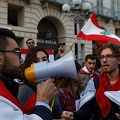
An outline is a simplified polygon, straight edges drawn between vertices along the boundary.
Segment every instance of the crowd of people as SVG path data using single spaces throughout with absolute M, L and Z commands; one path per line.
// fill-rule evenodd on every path
M 74 112 L 64 111 L 63 110 L 62 116 L 62 120 L 81 120 L 79 119 L 86 120 L 90 120 L 88 119 L 97 120 L 118 120 L 120 119 L 119 108 L 120 104 L 119 103 L 119 98 L 120 92 L 119 94 L 120 86 L 120 81 L 119 83 L 120 77 L 120 73 L 118 65 L 119 65 L 120 61 L 120 45 L 110 43 L 103 45 L 98 52 L 98 54 L 101 64 L 103 72 L 100 74 L 97 80 L 98 80 L 98 88 L 95 88 L 94 79 L 93 77 L 90 81 L 89 79 L 86 89 L 84 90 L 84 94 L 80 99 L 79 110 Z
M 30 67 L 33 63 L 36 64 L 40 62 L 49 62 L 49 56 L 45 49 L 35 46 L 34 39 L 28 39 L 25 44 L 28 46 L 29 50 L 23 63 L 21 56 L 21 52 L 16 41 L 16 37 L 14 33 L 10 30 L 6 29 L 0 29 L 0 42 L 1 40 L 0 49 L 0 108 L 1 106 L 0 113 L 0 119 L 3 120 L 51 120 L 55 119 L 70 120 L 120 120 L 120 113 L 119 115 L 120 107 L 120 96 L 120 73 L 119 69 L 120 59 L 120 45 L 113 43 L 107 43 L 101 46 L 98 51 L 97 55 L 90 54 L 86 55 L 84 63 L 82 67 L 76 60 L 74 62 L 76 70 L 77 75 L 77 79 L 66 77 L 56 77 L 52 78 L 52 77 L 47 78 L 44 82 L 40 83 L 32 82 L 26 78 L 25 73 L 26 68 Z M 55 57 L 55 60 L 59 59 L 65 55 L 64 46 L 65 48 L 65 43 L 59 43 L 58 48 L 58 52 Z M 74 43 L 72 43 L 67 53 L 71 50 Z M 18 85 L 20 81 L 22 81 L 22 85 Z

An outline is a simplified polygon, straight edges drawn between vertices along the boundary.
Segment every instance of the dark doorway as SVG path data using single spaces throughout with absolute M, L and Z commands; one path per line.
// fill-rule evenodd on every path
M 55 26 L 51 21 L 46 18 L 44 18 L 39 22 L 38 27 L 38 32 L 37 37 L 38 41 L 37 39 L 37 45 L 45 49 L 52 49 L 56 51 L 57 49 L 58 38 L 57 40 L 58 33 L 57 30 Z

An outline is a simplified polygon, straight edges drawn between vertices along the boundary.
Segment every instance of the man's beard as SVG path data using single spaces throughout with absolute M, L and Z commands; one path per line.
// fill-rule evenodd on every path
M 3 76 L 2 77 L 12 78 L 13 79 L 18 78 L 16 79 L 21 79 L 21 70 L 19 65 L 18 67 L 16 66 L 11 65 L 7 57 L 5 55 L 4 59 L 5 57 L 4 61 L 4 65 L 2 67 L 1 72 Z
M 107 70 L 103 68 L 103 72 L 108 74 L 112 74 L 115 70 L 116 72 L 117 67 L 116 69 L 116 66 L 113 66 L 112 68 L 111 66 L 109 70 Z

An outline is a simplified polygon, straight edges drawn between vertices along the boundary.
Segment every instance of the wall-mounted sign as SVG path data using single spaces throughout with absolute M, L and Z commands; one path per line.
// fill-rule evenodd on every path
M 55 40 L 49 40 L 45 39 L 47 40 L 39 39 L 37 41 L 38 45 L 39 43 L 48 44 L 57 44 L 57 41 Z
M 57 40 L 49 39 L 50 40 L 44 39 L 38 39 L 37 41 L 37 45 L 42 48 L 47 49 L 52 49 L 56 51 L 57 50 L 57 46 L 58 42 Z

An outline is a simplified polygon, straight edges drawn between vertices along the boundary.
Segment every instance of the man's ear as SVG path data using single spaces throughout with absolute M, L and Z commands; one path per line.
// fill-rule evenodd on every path
M 119 65 L 120 63 L 120 57 L 118 63 Z
M 3 63 L 4 58 L 2 53 L 0 53 L 0 68 Z
M 61 48 L 58 48 L 58 52 L 60 49 Z
M 84 62 L 84 66 L 86 66 L 86 62 Z
M 120 58 L 118 61 L 118 66 L 120 70 Z

